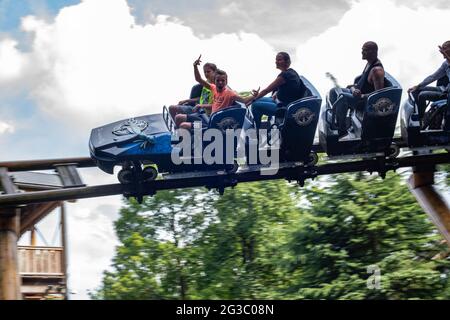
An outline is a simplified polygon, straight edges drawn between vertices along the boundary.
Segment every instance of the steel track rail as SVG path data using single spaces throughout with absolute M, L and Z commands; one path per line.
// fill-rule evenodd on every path
M 0 162 L 0 167 L 6 167 L 9 172 L 25 171 L 44 170 L 51 170 L 55 169 L 59 165 L 65 165 L 72 164 L 77 166 L 77 168 L 83 168 L 94 167 L 96 166 L 95 161 L 88 157 L 73 157 L 71 158 L 50 159 L 32 160 L 6 161 Z M 407 147 L 405 143 L 401 140 L 403 139 L 397 137 L 393 139 L 393 142 L 401 148 Z M 316 144 L 312 146 L 312 151 L 319 153 L 323 153 L 324 151 L 320 144 Z
M 405 167 L 433 166 L 440 164 L 450 163 L 450 153 L 441 153 L 440 154 L 420 155 L 391 159 L 366 160 L 337 163 L 330 163 L 318 166 L 306 167 L 300 165 L 281 169 L 274 175 L 262 175 L 259 170 L 239 172 L 232 174 L 228 174 L 205 176 L 188 176 L 181 178 L 154 180 L 150 182 L 130 185 L 114 184 L 79 187 L 64 189 L 30 192 L 0 196 L 0 208 L 52 201 L 61 201 L 123 194 L 127 196 L 141 197 L 147 195 L 152 195 L 159 190 L 165 190 L 182 188 L 199 187 L 215 188 L 222 192 L 227 187 L 234 186 L 238 183 L 268 180 L 285 179 L 291 181 L 298 181 L 301 186 L 306 179 L 314 178 L 321 175 L 358 172 L 364 171 L 377 172 L 383 177 L 387 171 Z

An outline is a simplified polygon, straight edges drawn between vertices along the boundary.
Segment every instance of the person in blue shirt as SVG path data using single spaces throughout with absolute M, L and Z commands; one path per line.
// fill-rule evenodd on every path
M 425 111 L 427 105 L 427 101 L 436 101 L 446 99 L 450 90 L 450 85 L 447 80 L 450 79 L 450 41 L 447 41 L 442 44 L 443 45 L 438 47 L 445 60 L 437 70 L 432 74 L 427 77 L 420 83 L 408 89 L 408 92 L 412 93 L 417 103 L 419 115 L 422 122 Z M 446 77 L 447 77 L 445 85 L 431 86 L 427 85 Z

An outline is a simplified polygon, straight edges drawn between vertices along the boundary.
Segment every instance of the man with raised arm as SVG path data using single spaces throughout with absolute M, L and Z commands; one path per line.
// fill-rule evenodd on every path
M 254 91 L 253 95 L 246 98 L 241 97 L 235 92 L 227 87 L 227 82 L 228 80 L 226 72 L 222 70 L 216 70 L 214 83 L 209 83 L 201 77 L 198 67 L 201 62 L 201 55 L 194 63 L 194 72 L 196 81 L 200 83 L 204 87 L 211 90 L 213 96 L 213 100 L 212 104 L 198 104 L 193 108 L 194 113 L 186 115 L 184 114 L 176 114 L 175 121 L 178 127 L 191 130 L 193 122 L 201 121 L 204 126 L 208 124 L 209 119 L 204 110 L 207 109 L 211 110 L 211 115 L 218 111 L 231 106 L 237 101 L 246 104 L 250 103 L 259 92 L 259 90 Z

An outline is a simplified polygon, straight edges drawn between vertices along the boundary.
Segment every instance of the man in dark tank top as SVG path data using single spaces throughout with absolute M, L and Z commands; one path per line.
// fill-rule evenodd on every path
M 338 127 L 339 137 L 342 138 L 348 134 L 346 124 L 347 113 L 349 108 L 357 109 L 359 107 L 363 106 L 371 92 L 384 88 L 388 85 L 383 66 L 378 58 L 378 45 L 374 42 L 370 41 L 365 43 L 362 48 L 362 60 L 368 60 L 362 74 L 355 79 L 353 85 L 349 85 L 346 89 L 338 89 L 334 88 L 330 91 L 329 96 L 330 101 L 334 106 L 334 110 Z M 341 94 L 342 98 L 338 99 Z

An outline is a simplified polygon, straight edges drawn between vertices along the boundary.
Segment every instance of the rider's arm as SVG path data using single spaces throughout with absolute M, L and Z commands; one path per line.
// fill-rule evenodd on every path
M 372 69 L 371 74 L 371 78 L 374 86 L 374 90 L 376 91 L 384 88 L 384 79 L 385 73 L 383 68 L 381 67 L 376 67 Z M 361 98 L 366 98 L 372 93 L 367 93 L 369 94 L 363 94 L 362 93 Z
M 208 89 L 210 89 L 210 85 L 207 81 L 202 78 L 198 69 L 198 64 L 194 63 L 194 72 L 195 80 L 204 87 Z
M 441 78 L 446 75 L 446 62 L 444 62 L 433 74 L 425 78 L 422 82 L 417 85 L 418 89 L 421 89 L 431 83 Z
M 275 90 L 286 82 L 284 78 L 280 76 L 278 76 L 268 87 L 260 91 L 256 96 L 252 97 L 255 100 L 265 96 L 267 94 Z
M 194 111 L 196 111 L 201 108 L 211 110 L 212 108 L 212 104 L 198 104 L 194 107 Z
M 198 103 L 200 99 L 199 97 L 197 98 L 187 99 L 179 101 L 179 105 L 190 104 L 194 103 Z
M 385 73 L 383 68 L 379 67 L 376 67 L 372 69 L 373 74 L 372 75 L 372 79 L 375 90 L 379 90 L 383 88 L 384 88 L 384 81 Z
M 247 105 L 251 103 L 251 102 L 255 100 L 254 96 L 251 95 L 247 97 L 243 97 L 238 95 L 235 96 L 235 101 L 237 101 L 243 103 Z

